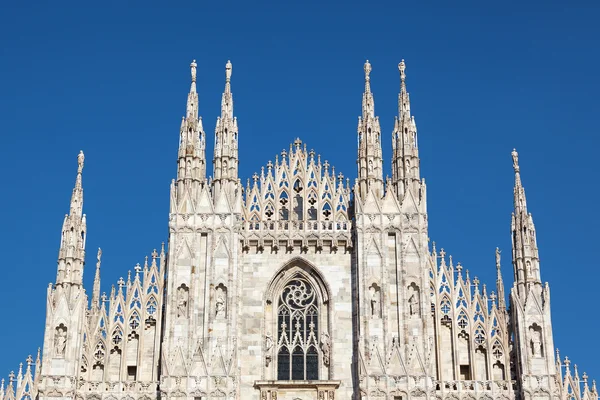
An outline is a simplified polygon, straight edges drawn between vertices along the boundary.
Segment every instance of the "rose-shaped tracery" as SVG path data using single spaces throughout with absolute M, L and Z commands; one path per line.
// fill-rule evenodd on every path
M 278 364 L 278 380 L 318 380 L 318 363 L 319 355 L 318 348 L 319 326 L 319 311 L 316 292 L 309 282 L 302 276 L 296 276 L 286 284 L 281 293 L 278 308 L 278 334 L 277 338 L 278 354 L 277 360 Z

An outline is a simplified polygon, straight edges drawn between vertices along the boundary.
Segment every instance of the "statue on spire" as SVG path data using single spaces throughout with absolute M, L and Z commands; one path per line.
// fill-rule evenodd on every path
M 191 79 L 194 84 L 196 81 L 196 66 L 197 68 L 196 60 L 193 60 L 191 64 L 190 63 L 191 71 Z
M 97 268 L 100 268 L 102 252 L 101 248 L 98 248 L 97 257 Z
M 81 174 L 84 166 L 84 161 L 85 157 L 83 152 L 81 149 L 80 152 L 78 156 L 78 173 Z
M 371 65 L 367 59 L 364 65 L 365 77 L 365 78 L 368 82 L 370 79 L 370 74 L 372 69 Z
M 513 167 L 515 171 L 515 172 L 519 172 L 518 155 L 518 153 L 515 148 L 512 152 L 513 163 Z
M 231 78 L 232 70 L 232 65 L 229 59 L 226 64 L 226 81 L 229 82 Z
M 499 248 L 497 246 L 495 254 L 496 266 L 498 268 L 500 268 L 501 262 L 500 264 L 501 258 L 501 252 Z
M 406 67 L 404 59 L 403 58 L 399 64 L 398 63 L 398 68 L 400 72 L 400 74 L 401 82 L 404 82 L 406 78 L 405 71 Z

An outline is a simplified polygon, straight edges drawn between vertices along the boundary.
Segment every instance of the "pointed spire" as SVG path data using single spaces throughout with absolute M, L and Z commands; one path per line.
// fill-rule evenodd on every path
M 364 63 L 365 83 L 365 88 L 362 99 L 362 113 L 358 120 L 358 139 L 359 143 L 358 154 L 358 170 L 360 194 L 364 202 L 370 190 L 372 190 L 376 198 L 382 198 L 384 194 L 383 185 L 382 151 L 381 142 L 381 133 L 379 119 L 375 115 L 374 97 L 371 91 L 370 80 L 370 75 L 372 67 L 368 60 Z
M 214 168 L 214 175 L 213 184 L 218 197 L 221 188 L 226 189 L 232 200 L 235 186 L 238 180 L 238 131 L 237 120 L 233 114 L 233 98 L 231 88 L 232 62 L 227 61 L 225 68 L 225 88 L 222 95 L 221 110 L 221 115 L 218 117 L 215 130 L 215 142 L 213 168 Z
M 501 270 L 501 252 L 499 248 L 496 248 L 495 257 L 497 274 L 496 287 L 497 285 L 498 301 L 499 309 L 505 311 L 506 309 L 505 296 L 504 285 Z
M 70 215 L 78 216 L 82 216 L 83 199 L 82 176 L 82 172 L 84 165 L 84 161 L 85 157 L 83 152 L 81 149 L 78 158 L 78 167 L 75 186 L 72 194 L 70 206 Z
M 398 65 L 400 76 L 400 92 L 398 96 L 398 115 L 395 119 L 393 135 L 393 144 L 392 181 L 395 186 L 399 198 L 402 199 L 406 191 L 411 188 L 416 199 L 420 193 L 421 182 L 420 173 L 420 161 L 418 152 L 417 131 L 415 120 L 411 115 L 410 108 L 410 99 L 406 84 L 406 65 L 403 59 Z
M 186 110 L 185 117 L 182 118 L 180 129 L 180 139 L 178 157 L 178 182 L 184 180 L 193 181 L 195 186 L 199 182 L 203 183 L 206 179 L 205 140 L 205 136 L 202 125 L 202 121 L 199 115 L 199 99 L 196 86 L 197 76 L 197 65 L 194 59 L 190 65 L 191 75 L 191 84 L 187 99 Z M 178 185 L 177 195 L 179 199 L 183 191 L 184 185 Z
M 187 117 L 197 119 L 198 117 L 198 98 L 196 84 L 196 71 L 197 67 L 196 60 L 193 60 L 190 65 L 191 73 L 191 84 L 190 91 L 188 95 L 187 108 Z
M 65 216 L 63 223 L 61 242 L 58 260 L 57 283 L 70 283 L 81 284 L 82 282 L 85 253 L 86 227 L 86 217 L 83 213 L 83 198 L 82 175 L 85 155 L 81 150 L 77 157 L 78 165 L 75 185 L 71 197 L 69 214 Z
M 408 120 L 410 117 L 410 101 L 406 86 L 406 73 L 405 75 L 406 65 L 403 58 L 398 65 L 398 69 L 400 73 L 401 86 L 400 90 L 398 107 L 399 109 L 399 118 L 400 120 L 404 119 Z
M 527 212 L 526 200 L 524 187 L 522 186 L 520 174 L 520 168 L 518 162 L 518 152 L 514 148 L 511 154 L 513 161 L 513 167 L 515 175 L 514 200 L 514 207 L 516 213 L 521 212 L 526 214 Z
M 100 309 L 100 274 L 101 260 L 102 252 L 101 248 L 98 248 L 97 257 L 96 269 L 95 274 L 93 286 L 92 307 L 93 309 L 98 310 Z
M 527 210 L 525 191 L 521 181 L 519 162 L 517 150 L 513 149 L 512 153 L 513 167 L 515 175 L 514 198 L 514 210 L 512 215 L 511 232 L 512 230 L 513 264 L 516 284 L 518 289 L 519 296 L 524 300 L 529 292 L 528 286 L 532 284 L 542 287 L 541 280 L 539 260 L 535 228 L 532 215 Z
M 372 70 L 371 65 L 367 59 L 364 65 L 365 79 L 365 88 L 363 98 L 363 119 L 367 119 L 367 115 L 372 118 L 376 117 L 375 116 L 374 111 L 374 100 L 370 85 L 370 74 Z

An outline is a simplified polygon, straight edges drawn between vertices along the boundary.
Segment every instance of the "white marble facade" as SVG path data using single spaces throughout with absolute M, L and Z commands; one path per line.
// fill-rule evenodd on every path
M 506 294 L 501 273 L 501 251 L 496 251 L 497 282 L 492 292 L 428 240 L 427 189 L 420 172 L 416 122 L 411 114 L 404 60 L 399 65 L 401 87 L 393 137 L 392 178 L 384 181 L 381 132 L 370 84 L 372 66 L 367 60 L 361 118 L 358 125 L 358 176 L 353 184 L 298 139 L 242 186 L 238 171 L 238 123 L 234 116 L 231 86 L 232 64 L 227 62 L 221 115 L 216 122 L 213 179 L 207 179 L 205 133 L 199 116 L 195 61 L 191 65 L 192 82 L 180 131 L 177 178 L 172 181 L 168 244 L 154 251 L 106 295 L 100 290 L 101 253 L 98 249 L 91 303 L 82 285 L 87 226 L 83 206 L 83 152 L 78 157 L 78 171 L 69 214 L 64 219 L 56 282 L 48 287 L 47 318 L 43 349 L 0 386 L 0 399 L 166 399 L 321 400 L 546 399 L 598 399 L 595 383 L 559 358 L 553 342 L 548 284 L 542 284 L 534 223 L 527 207 L 516 151 L 512 153 L 515 176 L 512 261 L 516 282 Z

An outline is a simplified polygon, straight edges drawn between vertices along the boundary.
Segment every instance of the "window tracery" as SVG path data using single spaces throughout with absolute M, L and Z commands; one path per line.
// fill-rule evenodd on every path
M 287 283 L 282 291 L 278 301 L 277 330 L 277 380 L 319 380 L 318 370 L 319 356 L 319 307 L 316 292 L 308 280 L 301 276 L 297 275 Z

